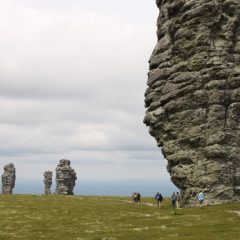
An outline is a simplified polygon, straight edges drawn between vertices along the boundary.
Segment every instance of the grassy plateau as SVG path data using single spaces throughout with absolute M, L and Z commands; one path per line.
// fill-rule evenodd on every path
M 198 207 L 175 209 L 171 207 L 171 199 L 164 199 L 162 208 L 158 208 L 154 198 L 142 198 L 141 204 L 132 202 L 130 197 L 83 196 L 43 195 L 23 195 L 9 194 L 11 195 L 0 194 L 0 240 L 19 239 L 29 240 L 44 239 L 51 239 L 64 240 L 68 239 L 89 240 L 116 240 L 120 239 L 129 240 L 158 240 L 165 239 L 169 240 L 173 239 L 184 240 L 240 240 L 240 202 L 211 206 L 205 206 L 201 209 Z

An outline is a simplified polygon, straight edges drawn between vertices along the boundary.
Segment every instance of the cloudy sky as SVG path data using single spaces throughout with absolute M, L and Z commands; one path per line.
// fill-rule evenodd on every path
M 162 180 L 171 181 L 166 169 L 166 163 L 155 141 L 148 133 L 148 128 L 142 123 L 145 111 L 144 104 L 144 93 L 147 87 L 148 60 L 156 43 L 156 23 L 158 11 L 154 0 L 28 0 L 0 0 L 0 106 L 1 110 L 0 119 L 0 166 L 3 172 L 4 165 L 13 162 L 16 168 L 18 179 L 42 179 L 43 171 L 54 171 L 60 159 L 71 159 L 71 165 L 77 173 L 78 180 L 115 180 L 134 179 Z

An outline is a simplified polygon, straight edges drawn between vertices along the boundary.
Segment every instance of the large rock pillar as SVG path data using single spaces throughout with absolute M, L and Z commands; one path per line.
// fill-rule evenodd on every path
M 76 174 L 74 170 L 70 165 L 70 160 L 64 159 L 62 159 L 58 165 L 56 169 L 56 189 L 54 193 L 54 194 L 59 195 L 74 195 L 73 189 L 74 189 L 76 178 L 77 180 Z
M 4 172 L 2 176 L 2 193 L 5 194 L 12 194 L 13 189 L 15 186 L 16 175 L 16 171 L 13 163 L 11 163 L 9 164 L 4 166 Z
M 49 195 L 51 194 L 52 178 L 52 171 L 45 171 L 44 174 L 44 179 L 43 181 L 45 185 L 45 194 Z
M 144 122 L 149 128 L 149 132 L 156 140 L 164 156 L 168 161 L 167 169 L 173 182 L 181 190 L 184 206 L 196 205 L 196 197 L 200 189 L 206 194 L 206 203 L 212 204 L 240 200 L 240 0 L 156 0 L 160 12 L 157 23 L 157 35 L 158 41 L 149 62 L 150 68 L 148 75 L 148 88 L 145 95 L 145 105 L 147 109 Z

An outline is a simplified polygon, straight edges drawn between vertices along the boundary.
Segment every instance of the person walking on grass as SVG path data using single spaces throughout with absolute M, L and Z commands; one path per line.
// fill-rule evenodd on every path
M 135 192 L 134 195 L 134 202 L 138 203 L 137 202 L 137 192 Z
M 157 192 L 156 196 L 155 194 L 155 198 L 157 201 L 157 205 L 158 207 L 162 207 L 162 204 L 163 198 L 161 194 L 162 193 Z
M 176 199 L 176 208 L 179 209 L 180 207 L 181 197 L 179 193 L 180 192 L 177 192 Z
M 137 198 L 137 202 L 140 203 L 141 201 L 141 195 L 138 191 Z
M 134 193 L 133 191 L 132 198 L 132 202 L 136 201 L 135 200 L 134 197 Z
M 200 208 L 202 208 L 202 207 L 205 197 L 202 191 L 200 190 L 198 197 L 198 201 L 199 201 Z
M 172 197 L 172 207 L 174 207 L 175 209 L 176 205 L 176 201 L 177 197 L 175 193 L 176 192 L 173 192 Z

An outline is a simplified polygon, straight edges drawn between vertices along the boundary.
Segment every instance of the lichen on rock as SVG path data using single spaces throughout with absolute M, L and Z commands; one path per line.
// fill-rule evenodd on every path
M 160 11 L 157 23 L 157 35 L 158 41 L 149 61 L 148 86 L 145 95 L 145 105 L 147 109 L 144 122 L 149 128 L 149 132 L 156 140 L 164 156 L 168 161 L 167 169 L 173 182 L 181 191 L 184 206 L 196 205 L 196 196 L 200 189 L 206 193 L 206 202 L 212 204 L 240 200 L 240 0 L 157 0 L 156 3 Z

